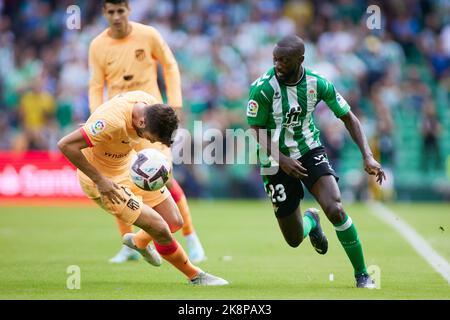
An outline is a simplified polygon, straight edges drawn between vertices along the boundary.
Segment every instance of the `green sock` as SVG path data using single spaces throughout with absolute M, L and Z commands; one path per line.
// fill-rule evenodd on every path
M 309 235 L 310 231 L 316 227 L 316 221 L 312 218 L 308 216 L 303 216 L 303 238 L 305 238 Z
M 337 236 L 343 247 L 353 266 L 355 276 L 363 274 L 367 274 L 366 266 L 365 265 L 362 247 L 356 228 L 352 222 L 351 218 L 347 214 L 344 221 L 334 226 L 335 227 Z

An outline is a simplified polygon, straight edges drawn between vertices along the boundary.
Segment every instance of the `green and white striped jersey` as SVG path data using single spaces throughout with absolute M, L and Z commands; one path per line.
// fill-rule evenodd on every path
M 323 100 L 338 118 L 349 112 L 350 107 L 343 97 L 336 91 L 332 83 L 313 71 L 303 68 L 303 74 L 297 84 L 288 86 L 278 82 L 273 68 L 272 68 L 251 84 L 249 99 L 247 107 L 247 118 L 248 124 L 266 128 L 273 141 L 278 141 L 280 152 L 292 158 L 299 158 L 310 150 L 320 146 L 319 131 L 314 122 L 313 113 L 317 104 Z

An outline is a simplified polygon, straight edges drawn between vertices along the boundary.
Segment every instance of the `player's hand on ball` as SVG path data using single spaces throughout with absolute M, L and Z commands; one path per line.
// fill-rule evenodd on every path
M 97 182 L 97 188 L 99 191 L 102 197 L 106 197 L 109 200 L 114 204 L 120 204 L 120 202 L 126 201 L 122 197 L 119 191 L 120 187 L 112 181 L 106 178 L 104 178 Z
M 371 175 L 375 175 L 376 177 L 376 181 L 381 185 L 383 180 L 387 180 L 384 172 L 379 163 L 372 157 L 369 157 L 364 159 L 364 167 L 366 172 Z
M 280 159 L 279 163 L 282 170 L 288 175 L 298 179 L 304 178 L 308 177 L 307 172 L 307 170 L 302 166 L 301 162 L 295 159 L 290 158 L 280 154 Z

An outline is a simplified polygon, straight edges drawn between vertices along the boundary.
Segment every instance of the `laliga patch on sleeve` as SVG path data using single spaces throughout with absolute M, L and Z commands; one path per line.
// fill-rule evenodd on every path
M 345 99 L 338 93 L 336 93 L 336 99 L 340 107 L 344 107 L 347 103 Z
M 259 105 L 258 104 L 255 100 L 249 100 L 247 108 L 247 116 L 250 117 L 256 117 L 258 112 Z
M 97 135 L 98 134 L 104 130 L 106 126 L 106 122 L 103 120 L 97 120 L 96 122 L 91 125 L 89 129 L 90 129 L 90 133 L 93 135 Z

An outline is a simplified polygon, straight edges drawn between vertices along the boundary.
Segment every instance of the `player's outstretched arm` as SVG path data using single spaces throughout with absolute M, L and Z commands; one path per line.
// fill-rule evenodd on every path
M 125 201 L 117 191 L 119 188 L 116 184 L 102 175 L 95 167 L 91 165 L 83 154 L 81 150 L 89 146 L 80 130 L 76 130 L 60 139 L 57 145 L 60 150 L 66 157 L 69 161 L 84 173 L 96 184 L 101 195 L 107 197 L 112 203 L 120 203 L 120 201 Z
M 378 183 L 380 184 L 386 179 L 385 174 L 380 165 L 374 158 L 366 137 L 362 129 L 360 122 L 351 110 L 349 112 L 339 118 L 344 122 L 346 128 L 350 134 L 353 140 L 358 146 L 362 154 L 364 162 L 364 167 L 366 172 L 371 175 L 375 175 Z

